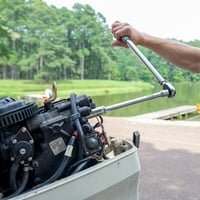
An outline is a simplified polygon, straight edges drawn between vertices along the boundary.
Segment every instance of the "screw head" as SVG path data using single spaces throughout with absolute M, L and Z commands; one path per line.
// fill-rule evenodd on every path
M 35 142 L 31 139 L 30 141 L 29 139 L 29 143 L 32 144 Z
M 13 144 L 16 144 L 17 142 L 16 138 L 15 140 L 14 138 L 12 141 Z
M 21 131 L 24 132 L 26 132 L 27 128 L 26 130 L 26 127 L 22 127 Z
M 32 161 L 32 157 L 30 157 L 29 156 L 28 161 Z
M 11 161 L 14 161 L 16 159 L 13 157 L 11 157 Z
M 25 148 L 21 148 L 19 152 L 22 156 L 23 155 L 26 153 L 26 149 Z
M 24 163 L 25 165 L 25 161 L 23 160 L 19 163 L 23 165 Z

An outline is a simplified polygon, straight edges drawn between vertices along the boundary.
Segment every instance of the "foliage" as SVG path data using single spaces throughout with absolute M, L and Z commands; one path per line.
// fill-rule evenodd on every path
M 153 80 L 151 73 L 145 68 L 143 63 L 127 49 L 111 47 L 112 37 L 111 31 L 106 23 L 106 19 L 101 13 L 97 13 L 91 6 L 75 3 L 71 11 L 67 7 L 57 8 L 53 6 L 49 6 L 41 0 L 0 0 L 0 79 L 36 79 L 42 82 L 50 82 L 54 80 L 81 79 L 100 79 L 132 81 L 140 80 L 150 82 Z M 157 69 L 166 80 L 171 81 L 200 81 L 200 75 L 188 72 L 175 67 L 148 49 L 141 48 L 142 52 Z M 197 40 L 189 42 L 189 44 L 200 47 L 200 41 Z

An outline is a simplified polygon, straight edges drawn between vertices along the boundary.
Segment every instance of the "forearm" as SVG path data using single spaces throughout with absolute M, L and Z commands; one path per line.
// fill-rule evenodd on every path
M 148 48 L 152 50 L 173 64 L 179 67 L 193 72 L 200 73 L 200 49 L 195 47 L 194 47 L 181 43 L 172 40 L 168 40 L 159 38 L 145 34 L 144 33 L 142 38 L 144 38 L 140 41 L 140 45 L 141 45 Z

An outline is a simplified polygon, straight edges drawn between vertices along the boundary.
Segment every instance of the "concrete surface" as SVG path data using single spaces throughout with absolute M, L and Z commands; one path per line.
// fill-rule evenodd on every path
M 140 177 L 140 200 L 200 200 L 200 122 L 178 121 L 155 120 L 139 117 L 108 117 L 104 116 L 104 126 L 106 131 L 109 135 L 126 139 L 131 140 L 133 131 L 139 131 L 141 135 L 141 142 L 140 147 L 138 150 L 142 169 Z

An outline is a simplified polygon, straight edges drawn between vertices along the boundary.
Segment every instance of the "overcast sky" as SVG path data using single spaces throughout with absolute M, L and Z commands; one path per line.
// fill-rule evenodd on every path
M 113 22 L 117 20 L 129 23 L 139 30 L 157 36 L 167 38 L 175 38 L 179 40 L 189 41 L 197 39 L 200 40 L 200 28 L 199 24 L 200 20 L 200 0 L 123 0 L 121 1 L 113 0 L 52 0 L 44 0 L 50 5 L 52 4 L 58 7 L 66 6 L 67 8 L 71 9 L 74 3 L 89 4 L 92 8 L 101 13 L 106 17 L 107 23 L 110 27 Z

